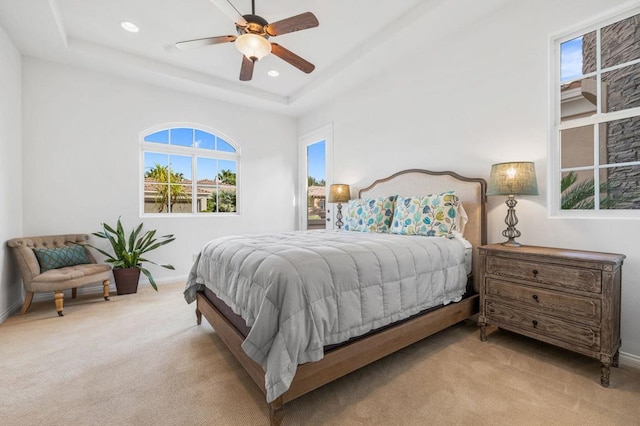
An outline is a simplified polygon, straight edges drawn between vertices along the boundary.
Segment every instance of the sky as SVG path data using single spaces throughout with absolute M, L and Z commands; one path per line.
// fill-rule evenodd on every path
M 324 180 L 326 181 L 326 175 L 325 142 L 324 140 L 308 146 L 307 150 L 308 168 L 308 176 L 314 177 L 317 181 Z
M 145 141 L 165 145 L 169 144 L 174 145 L 207 149 L 230 152 L 236 151 L 229 143 L 214 135 L 200 130 L 187 128 L 176 128 L 169 130 L 163 130 L 144 137 Z M 192 176 L 192 156 L 187 156 L 145 151 L 144 164 L 145 172 L 151 169 L 157 164 L 164 166 L 171 164 L 172 171 L 183 174 L 185 178 L 190 180 Z M 220 160 L 203 157 L 197 157 L 197 180 L 208 179 L 213 180 L 221 170 L 230 170 L 236 173 L 236 161 Z
M 572 80 L 582 76 L 582 36 L 576 38 L 563 43 L 561 43 L 561 81 L 564 82 Z

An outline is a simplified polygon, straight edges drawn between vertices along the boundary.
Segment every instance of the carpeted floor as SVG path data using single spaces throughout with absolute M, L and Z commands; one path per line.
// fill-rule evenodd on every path
M 268 425 L 268 411 L 262 394 L 227 350 L 208 324 L 196 325 L 193 305 L 187 305 L 182 297 L 182 284 L 161 285 L 159 293 L 143 286 L 136 295 L 114 296 L 106 303 L 98 291 L 65 301 L 65 317 L 58 318 L 52 301 L 35 302 L 27 316 L 13 316 L 0 325 L 0 425 Z M 285 406 L 285 425 L 640 425 L 640 371 L 624 365 L 612 371 L 610 389 L 599 386 L 599 362 L 508 332 L 496 330 L 485 344 L 479 341 L 479 332 L 473 321 L 466 321 L 323 387 Z

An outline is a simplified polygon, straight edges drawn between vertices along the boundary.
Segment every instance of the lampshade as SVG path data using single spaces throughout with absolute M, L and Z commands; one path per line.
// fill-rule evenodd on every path
M 535 171 L 535 166 L 533 162 L 508 162 L 506 163 L 500 163 L 492 165 L 489 184 L 488 183 L 487 195 L 539 195 Z
M 328 202 L 333 203 L 339 203 L 348 202 L 350 198 L 350 190 L 349 185 L 345 184 L 334 184 L 330 186 L 329 197 Z
M 235 41 L 236 48 L 248 58 L 252 60 L 258 60 L 269 54 L 271 51 L 271 43 L 265 38 L 259 35 L 250 33 L 246 33 L 237 37 Z

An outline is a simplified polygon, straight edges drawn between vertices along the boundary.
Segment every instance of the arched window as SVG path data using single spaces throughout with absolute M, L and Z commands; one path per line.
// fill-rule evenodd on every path
M 142 172 L 141 183 L 141 211 L 143 215 L 214 215 L 238 213 L 238 178 L 240 150 L 237 144 L 213 130 L 199 125 L 184 125 L 156 127 L 140 134 Z

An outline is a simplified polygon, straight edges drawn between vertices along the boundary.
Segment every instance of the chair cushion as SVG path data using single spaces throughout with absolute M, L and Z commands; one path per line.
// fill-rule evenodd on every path
M 101 264 L 84 264 L 80 265 L 76 265 L 68 267 L 59 268 L 47 271 L 39 275 L 33 279 L 33 282 L 39 282 L 41 283 L 62 281 L 89 276 L 111 271 L 111 267 L 109 265 Z
M 79 245 L 69 245 L 64 247 L 42 248 L 35 248 L 33 249 L 40 266 L 41 274 L 52 269 L 56 269 L 64 267 L 90 263 L 90 261 L 83 246 Z

